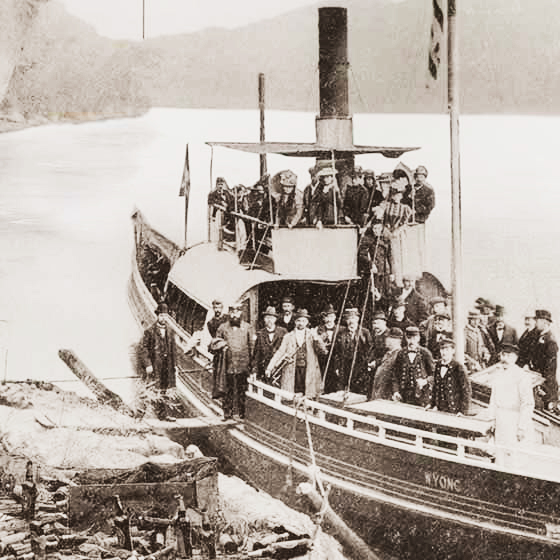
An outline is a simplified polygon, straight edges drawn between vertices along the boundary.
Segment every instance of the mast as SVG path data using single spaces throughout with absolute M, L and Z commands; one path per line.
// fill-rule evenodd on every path
M 264 73 L 259 73 L 258 82 L 259 107 L 260 117 L 260 142 L 265 142 L 265 78 Z M 263 177 L 267 172 L 267 163 L 266 154 L 260 154 L 260 177 Z
M 452 256 L 451 269 L 452 286 L 453 336 L 456 347 L 456 360 L 460 363 L 464 363 L 464 311 L 462 307 L 463 296 L 462 283 L 462 239 L 461 206 L 460 161 L 459 138 L 459 47 L 457 27 L 456 0 L 448 0 L 448 105 L 450 120 L 451 190 L 452 212 Z

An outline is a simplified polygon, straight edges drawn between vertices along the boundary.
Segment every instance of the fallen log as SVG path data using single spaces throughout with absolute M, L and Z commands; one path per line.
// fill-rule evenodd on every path
M 136 415 L 135 411 L 130 408 L 121 398 L 120 396 L 109 389 L 99 380 L 75 354 L 72 350 L 64 349 L 60 349 L 58 352 L 59 357 L 64 361 L 69 368 L 94 394 L 102 403 L 106 404 L 119 411 L 132 416 Z
M 332 535 L 342 544 L 345 555 L 356 560 L 380 560 L 378 556 L 372 551 L 360 537 L 353 532 L 335 512 L 331 509 L 329 505 L 324 506 L 323 500 L 310 483 L 300 483 L 296 490 L 297 494 L 305 497 L 316 512 L 324 511 L 323 519 L 332 527 Z
M 281 558 L 286 559 L 304 555 L 311 549 L 312 543 L 312 539 L 298 539 L 300 540 L 278 542 L 269 544 L 266 548 L 263 548 L 247 553 L 247 557 L 252 558 L 270 557 L 275 558 Z

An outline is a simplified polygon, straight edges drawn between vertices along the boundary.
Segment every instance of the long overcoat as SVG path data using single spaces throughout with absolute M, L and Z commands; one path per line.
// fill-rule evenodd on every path
M 305 329 L 305 336 L 306 357 L 307 363 L 305 382 L 305 397 L 314 398 L 319 395 L 321 384 L 321 373 L 318 358 L 318 354 L 326 354 L 327 350 L 322 340 L 313 334 L 311 330 Z M 281 389 L 294 393 L 295 383 L 295 356 L 297 349 L 297 344 L 295 330 L 285 335 L 279 348 L 272 358 L 267 369 L 273 370 L 283 363 L 281 382 Z
M 166 324 L 164 328 L 164 337 L 161 336 L 159 327 L 155 321 L 144 333 L 140 347 L 140 361 L 143 368 L 143 375 L 145 375 L 145 369 L 150 365 L 153 369 L 153 375 L 158 389 L 164 389 L 175 387 L 176 383 L 176 358 L 173 332 Z
M 279 348 L 284 337 L 288 331 L 283 327 L 276 325 L 273 334 L 272 340 L 269 339 L 269 333 L 265 327 L 257 332 L 253 358 L 253 371 L 257 376 L 258 379 L 264 379 L 266 369 L 270 361 L 275 353 Z

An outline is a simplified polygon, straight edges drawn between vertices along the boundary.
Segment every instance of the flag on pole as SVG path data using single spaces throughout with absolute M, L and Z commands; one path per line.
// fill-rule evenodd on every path
M 441 0 L 432 0 L 433 8 L 433 17 L 431 27 L 431 37 L 429 55 L 429 72 L 432 78 L 436 80 L 438 76 L 438 71 L 441 61 L 441 55 L 443 48 L 444 18 L 444 13 L 440 5 Z
M 179 196 L 188 196 L 190 189 L 190 181 L 189 158 L 189 147 L 187 143 L 186 148 L 186 152 L 185 161 L 182 179 L 179 194 Z

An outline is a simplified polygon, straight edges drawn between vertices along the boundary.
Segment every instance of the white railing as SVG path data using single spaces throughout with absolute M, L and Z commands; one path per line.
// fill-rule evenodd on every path
M 250 378 L 248 386 L 248 396 L 276 409 L 304 420 L 306 414 L 310 423 L 370 441 L 387 443 L 389 445 L 450 459 L 455 458 L 461 462 L 469 462 L 499 470 L 518 472 L 520 468 L 494 464 L 494 459 L 499 451 L 523 456 L 528 464 L 524 465 L 522 474 L 560 482 L 560 448 L 543 445 L 536 445 L 526 448 L 500 446 L 483 440 L 483 436 L 474 440 L 456 437 L 393 423 L 372 416 L 364 415 L 309 399 L 304 399 L 305 409 L 294 405 L 294 394 Z

